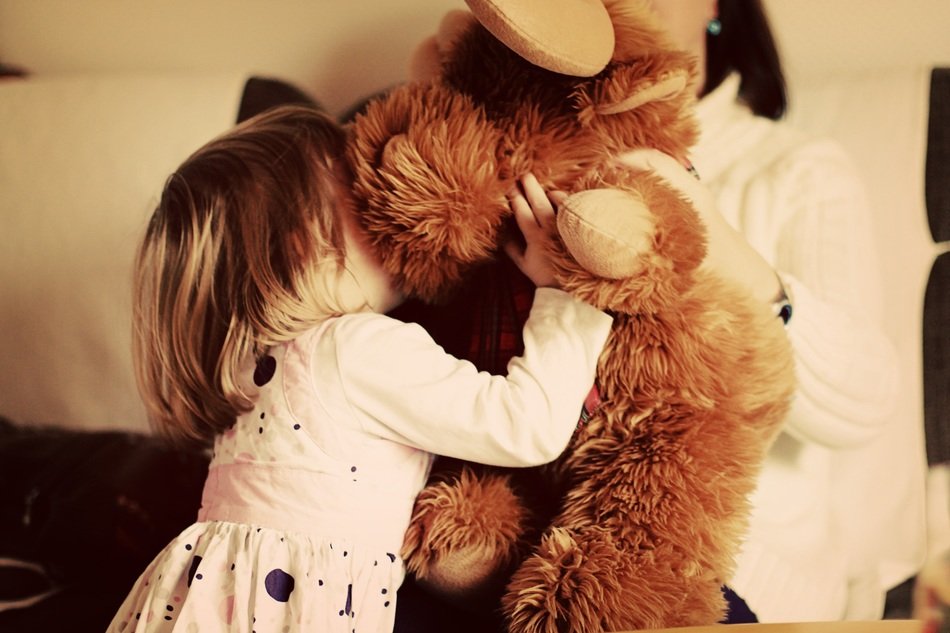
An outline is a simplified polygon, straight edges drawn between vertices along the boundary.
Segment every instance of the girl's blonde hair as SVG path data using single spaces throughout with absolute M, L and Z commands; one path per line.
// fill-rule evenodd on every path
M 256 116 L 196 151 L 169 177 L 137 253 L 133 286 L 133 355 L 137 381 L 151 420 L 160 432 L 173 439 L 207 443 L 253 405 L 251 397 L 238 374 L 270 346 L 292 338 L 338 310 L 332 301 L 332 288 L 344 264 L 344 241 L 340 210 L 347 197 L 338 195 L 345 179 L 344 131 L 326 115 L 300 106 L 284 106 Z

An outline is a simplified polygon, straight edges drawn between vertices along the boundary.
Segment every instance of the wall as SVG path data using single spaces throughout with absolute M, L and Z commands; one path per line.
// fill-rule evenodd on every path
M 764 0 L 774 25 L 788 70 L 792 76 L 834 75 L 852 71 L 913 66 L 919 64 L 950 63 L 950 3 L 945 0 L 916 0 L 912 2 L 895 2 L 891 0 Z
M 316 95 L 326 107 L 338 112 L 359 98 L 404 78 L 406 62 L 415 44 L 436 29 L 440 16 L 449 8 L 465 6 L 460 0 L 217 0 L 0 0 L 0 60 L 37 73 L 95 70 L 245 70 L 289 79 Z
M 330 110 L 339 111 L 362 96 L 403 78 L 406 61 L 415 43 L 435 30 L 439 17 L 449 8 L 465 6 L 460 0 L 173 0 L 0 0 L 0 60 L 39 73 L 92 70 L 247 70 L 284 77 L 315 93 Z M 792 77 L 845 71 L 950 61 L 950 3 L 946 0 L 917 0 L 899 3 L 892 0 L 767 0 Z

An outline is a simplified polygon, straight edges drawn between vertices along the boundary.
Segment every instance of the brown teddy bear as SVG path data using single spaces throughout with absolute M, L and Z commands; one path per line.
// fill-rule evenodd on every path
M 510 219 L 506 195 L 521 175 L 532 171 L 543 185 L 571 193 L 558 210 L 557 269 L 562 288 L 615 315 L 613 329 L 599 363 L 597 380 L 571 444 L 559 460 L 542 468 L 507 470 L 444 461 L 418 500 L 403 552 L 409 570 L 435 590 L 469 605 L 501 583 L 503 613 L 510 631 L 596 631 L 712 624 L 723 617 L 722 586 L 730 577 L 758 467 L 787 409 L 794 384 L 791 354 L 781 322 L 769 309 L 700 266 L 705 254 L 705 229 L 688 201 L 657 176 L 625 167 L 617 157 L 636 148 L 652 148 L 684 158 L 697 133 L 691 114 L 694 62 L 668 45 L 644 0 L 556 0 L 544 17 L 530 13 L 531 1 L 469 0 L 471 12 L 452 13 L 418 65 L 431 79 L 408 83 L 369 103 L 350 127 L 354 191 L 365 209 L 362 223 L 405 293 L 431 304 L 428 323 L 436 338 L 466 340 L 472 322 L 455 317 L 480 312 L 492 317 L 518 285 L 497 254 Z M 563 35 L 581 23 L 602 34 L 592 46 L 565 46 Z M 464 342 L 453 352 L 467 356 Z

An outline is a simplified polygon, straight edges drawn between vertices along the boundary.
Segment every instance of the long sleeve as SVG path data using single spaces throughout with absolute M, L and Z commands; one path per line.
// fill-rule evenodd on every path
M 882 292 L 868 200 L 850 159 L 836 143 L 807 137 L 782 123 L 756 117 L 736 99 L 739 76 L 734 74 L 698 104 L 703 132 L 692 161 L 713 192 L 721 213 L 779 273 L 791 296 L 794 312 L 788 331 L 795 359 L 798 388 L 782 432 L 765 460 L 751 501 L 753 512 L 734 576 L 729 582 L 763 622 L 834 620 L 884 597 L 880 584 L 883 558 L 880 545 L 890 534 L 880 517 L 883 506 L 876 497 L 879 478 L 889 476 L 880 464 L 894 465 L 875 451 L 893 427 L 900 377 L 896 353 L 881 324 Z
M 324 346 L 333 343 L 333 349 L 324 349 L 314 358 L 335 358 L 351 410 L 365 431 L 387 439 L 433 453 L 499 466 L 530 466 L 552 461 L 564 450 L 576 426 L 582 402 L 593 382 L 597 361 L 608 334 L 612 318 L 556 289 L 538 289 L 524 333 L 526 351 L 509 363 L 506 377 L 480 372 L 471 363 L 446 354 L 421 327 L 378 315 L 365 314 L 341 318 L 331 336 L 323 337 Z
M 846 448 L 863 444 L 874 438 L 888 421 L 897 402 L 899 383 L 898 364 L 894 347 L 879 326 L 881 303 L 880 278 L 864 191 L 848 160 L 834 143 L 811 143 L 781 160 L 774 168 L 775 177 L 751 183 L 747 208 L 753 209 L 759 196 L 784 205 L 773 219 L 777 224 L 774 261 L 794 299 L 795 317 L 788 332 L 794 349 L 799 389 L 785 430 L 797 438 L 833 448 Z
M 791 128 L 756 116 L 734 102 L 739 76 L 733 76 L 697 106 L 703 132 L 692 159 L 701 176 L 713 191 L 720 211 L 779 272 L 794 300 L 794 314 L 789 333 L 794 349 L 799 389 L 784 430 L 797 439 L 832 448 L 858 446 L 876 437 L 898 403 L 899 373 L 896 352 L 880 327 L 881 285 L 866 193 L 849 157 L 835 142 L 810 138 Z

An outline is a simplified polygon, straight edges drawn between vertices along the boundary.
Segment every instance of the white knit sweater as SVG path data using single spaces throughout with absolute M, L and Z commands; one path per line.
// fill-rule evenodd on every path
M 739 77 L 734 75 L 698 104 L 702 135 L 692 159 L 701 177 L 714 190 L 721 212 L 779 272 L 793 299 L 794 313 L 788 333 L 794 348 L 799 389 L 783 431 L 766 460 L 753 501 L 754 512 L 731 587 L 746 600 L 762 622 L 807 621 L 879 616 L 884 601 L 875 560 L 867 551 L 875 536 L 873 524 L 855 531 L 856 515 L 868 501 L 863 491 L 847 487 L 872 465 L 848 457 L 854 448 L 870 442 L 880 433 L 892 413 L 900 380 L 895 350 L 878 325 L 882 296 L 868 209 L 863 188 L 848 158 L 834 142 L 803 137 L 785 124 L 758 117 L 736 101 Z

